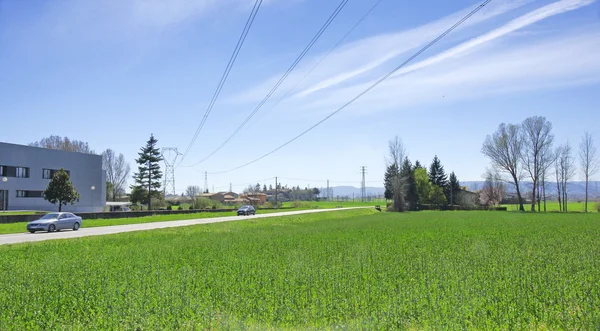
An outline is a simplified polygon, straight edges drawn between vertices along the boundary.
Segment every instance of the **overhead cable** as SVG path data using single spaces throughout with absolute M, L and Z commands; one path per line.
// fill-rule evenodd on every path
M 366 94 L 384 81 L 397 71 L 405 66 L 436 43 L 463 23 L 493 0 L 486 0 L 448 29 L 410 57 L 356 96 L 321 120 L 310 127 L 293 138 L 267 153 L 253 160 L 233 168 L 215 173 L 219 174 L 234 171 L 243 168 L 260 160 L 276 152 L 298 139 L 318 126 L 347 107 Z

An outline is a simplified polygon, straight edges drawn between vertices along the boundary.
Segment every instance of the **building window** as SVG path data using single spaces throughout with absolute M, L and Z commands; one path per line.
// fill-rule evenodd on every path
M 43 169 L 43 179 L 51 179 L 58 170 L 52 169 Z M 65 170 L 66 172 L 69 176 L 70 178 L 70 172 L 69 170 Z
M 29 178 L 29 168 L 23 167 L 16 167 L 16 176 L 14 177 L 21 178 Z
M 25 178 L 29 178 L 29 171 L 30 169 L 26 167 L 19 167 L 2 165 L 1 167 L 0 165 L 0 176 L 10 177 Z
M 17 190 L 16 193 L 16 197 L 21 198 L 42 198 L 43 196 L 43 191 L 35 191 L 21 190 Z

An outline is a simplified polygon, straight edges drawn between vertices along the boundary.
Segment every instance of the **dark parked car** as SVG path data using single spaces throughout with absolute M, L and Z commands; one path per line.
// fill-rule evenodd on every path
M 247 215 L 245 216 L 252 215 L 256 215 L 256 211 L 254 207 L 249 205 L 245 205 L 247 206 L 242 206 L 242 207 L 238 209 L 237 214 L 238 216 L 243 215 Z
M 82 218 L 78 216 L 71 213 L 64 212 L 56 213 L 49 213 L 45 215 L 39 219 L 28 223 L 27 226 L 27 230 L 32 233 L 39 231 L 46 231 L 50 232 L 59 231 L 62 229 L 71 229 L 77 231 L 81 227 L 82 223 Z

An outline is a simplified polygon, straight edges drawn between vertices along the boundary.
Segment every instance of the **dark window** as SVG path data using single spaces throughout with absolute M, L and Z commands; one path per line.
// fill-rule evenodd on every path
M 16 173 L 15 177 L 20 178 L 29 178 L 29 168 L 23 167 L 16 167 Z
M 58 170 L 52 169 L 43 169 L 43 179 L 51 179 Z M 69 170 L 65 170 L 66 172 L 69 176 L 70 178 L 70 172 Z
M 43 196 L 43 191 L 35 191 L 21 190 L 17 190 L 16 193 L 16 197 L 21 198 L 42 198 Z
M 29 168 L 25 167 L 20 167 L 10 166 L 2 165 L 4 166 L 0 166 L 0 174 L 1 176 L 12 177 L 25 178 L 29 178 Z

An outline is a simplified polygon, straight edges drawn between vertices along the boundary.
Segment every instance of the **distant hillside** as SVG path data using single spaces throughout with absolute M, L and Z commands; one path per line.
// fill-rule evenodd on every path
M 572 181 L 574 182 L 569 182 L 567 186 L 570 198 L 577 199 L 585 197 L 585 181 Z M 593 199 L 600 198 L 600 181 L 590 181 L 589 186 L 589 194 Z M 462 186 L 467 186 L 469 190 L 475 191 L 480 189 L 484 186 L 484 181 L 466 181 L 461 183 Z M 552 196 L 556 194 L 556 182 L 546 182 L 546 194 Z M 532 187 L 532 182 L 521 182 L 520 187 L 522 192 L 530 192 Z M 507 184 L 507 192 L 511 193 L 515 193 L 516 191 L 513 185 Z
M 357 197 L 361 196 L 361 189 L 356 187 L 350 186 L 337 186 L 332 188 L 334 197 L 339 196 L 347 196 L 352 197 L 353 195 Z M 385 190 L 383 187 L 366 187 L 367 196 L 376 196 L 383 195 Z

